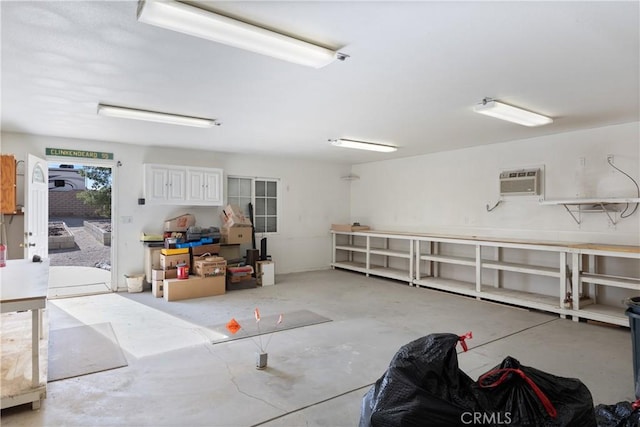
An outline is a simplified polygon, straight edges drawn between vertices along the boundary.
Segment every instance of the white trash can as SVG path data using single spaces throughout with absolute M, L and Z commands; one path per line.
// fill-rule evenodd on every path
M 143 291 L 143 284 L 144 274 L 136 274 L 132 275 L 125 275 L 127 287 L 129 293 L 137 293 Z

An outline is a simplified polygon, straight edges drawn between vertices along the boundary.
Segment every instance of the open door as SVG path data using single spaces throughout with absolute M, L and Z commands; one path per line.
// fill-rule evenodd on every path
M 42 258 L 48 257 L 48 166 L 45 160 L 29 154 L 27 161 L 27 168 L 25 178 L 26 203 L 25 210 L 25 224 L 24 251 L 26 259 L 32 259 L 33 255 L 38 255 Z

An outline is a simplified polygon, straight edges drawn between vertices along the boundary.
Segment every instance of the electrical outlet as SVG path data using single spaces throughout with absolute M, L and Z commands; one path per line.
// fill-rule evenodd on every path
M 122 216 L 121 219 L 121 223 L 125 224 L 128 223 L 132 223 L 133 218 L 131 217 L 133 216 Z
M 612 154 L 608 154 L 607 157 L 607 162 L 611 164 L 615 163 L 614 162 L 614 155 Z

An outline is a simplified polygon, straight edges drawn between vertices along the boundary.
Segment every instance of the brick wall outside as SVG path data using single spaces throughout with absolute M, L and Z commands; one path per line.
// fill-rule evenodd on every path
M 54 217 L 95 217 L 95 207 L 86 205 L 79 199 L 75 196 L 82 191 L 80 190 L 72 190 L 68 191 L 49 191 L 49 216 Z

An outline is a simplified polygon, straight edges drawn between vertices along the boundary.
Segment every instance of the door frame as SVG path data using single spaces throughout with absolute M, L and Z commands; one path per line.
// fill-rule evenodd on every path
M 111 283 L 108 285 L 112 292 L 117 292 L 118 288 L 117 277 L 117 265 L 118 221 L 116 221 L 118 209 L 116 201 L 118 194 L 118 187 L 116 184 L 118 177 L 118 170 L 119 162 L 115 160 L 91 159 L 87 158 L 75 157 L 44 156 L 47 163 L 53 163 L 79 164 L 86 166 L 109 167 L 111 170 L 112 183 L 111 192 L 111 224 L 112 228 L 110 253 L 111 273 Z
M 25 259 L 30 260 L 37 255 L 43 258 L 48 258 L 48 165 L 46 159 L 27 152 L 25 163 L 24 185 L 26 209 L 24 211 L 25 215 L 23 228 L 24 234 L 23 242 L 24 254 Z M 34 182 L 34 178 L 36 168 L 42 173 L 42 182 Z

